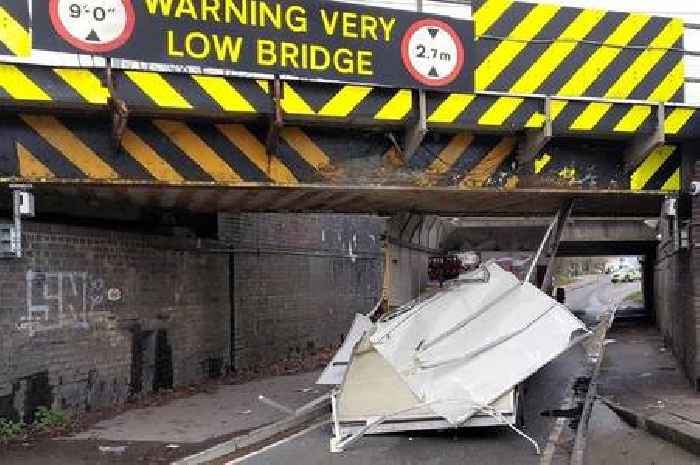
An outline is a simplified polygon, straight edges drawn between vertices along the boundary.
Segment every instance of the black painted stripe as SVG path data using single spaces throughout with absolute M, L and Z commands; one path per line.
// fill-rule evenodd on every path
M 21 69 L 34 83 L 55 100 L 60 102 L 81 103 L 85 103 L 85 99 L 81 96 L 49 67 L 29 66 L 22 66 Z
M 280 138 L 277 152 L 277 156 L 294 175 L 299 182 L 317 182 L 322 180 L 322 176 L 318 173 L 314 167 L 309 164 L 282 138 Z M 263 134 L 263 129 L 259 128 L 260 129 L 248 128 L 255 132 L 258 137 Z
M 534 114 L 540 111 L 539 102 L 534 102 L 530 100 L 525 100 L 506 120 L 504 124 L 505 128 L 510 128 L 514 130 L 524 129 L 525 125 Z
M 239 78 L 227 77 L 227 81 L 260 113 L 263 113 L 267 114 L 272 113 L 273 107 L 271 96 L 266 93 L 255 80 Z
M 662 165 L 654 174 L 644 186 L 642 190 L 660 190 L 667 181 L 681 165 L 682 155 L 682 151 L 680 147 L 677 147 L 674 152 Z
M 336 84 L 329 84 L 319 85 L 318 83 L 302 82 L 288 82 L 287 84 L 293 88 L 296 92 L 313 110 L 317 112 L 341 90 L 345 86 Z
M 87 177 L 82 171 L 69 160 L 59 151 L 42 138 L 37 132 L 18 117 L 9 117 L 2 126 L 2 139 L 7 138 L 15 142 L 21 143 L 34 157 L 40 161 L 53 173 L 60 178 L 82 179 Z
M 188 126 L 194 132 L 213 150 L 246 181 L 261 182 L 267 182 L 271 179 L 247 158 L 236 146 L 218 131 L 214 125 L 202 123 L 193 123 L 189 122 Z
M 191 75 L 167 73 L 160 73 L 163 78 L 196 110 L 204 110 L 221 111 L 221 106 L 202 89 L 194 80 Z
M 164 160 L 177 172 L 185 179 L 191 181 L 211 181 L 214 179 L 204 171 L 187 155 L 182 151 L 150 121 L 140 121 L 129 127 L 141 138 Z
M 475 136 L 477 137 L 452 167 L 440 184 L 451 186 L 457 185 L 486 155 L 490 151 L 501 142 L 501 137 L 485 136 Z
M 101 159 L 118 173 L 120 178 L 150 180 L 155 179 L 145 169 L 121 148 L 115 149 L 111 139 L 112 127 L 111 122 L 108 120 L 77 118 L 68 118 L 62 117 L 59 121 L 86 145 Z

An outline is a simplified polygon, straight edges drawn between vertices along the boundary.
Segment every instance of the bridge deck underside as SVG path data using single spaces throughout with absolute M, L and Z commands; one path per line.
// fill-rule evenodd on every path
M 449 216 L 551 216 L 566 198 L 576 198 L 574 216 L 638 217 L 657 217 L 664 197 L 662 192 L 601 191 L 525 189 L 503 190 L 486 188 L 482 189 L 462 190 L 448 188 L 319 186 L 296 186 L 292 187 L 264 186 L 219 187 L 209 186 L 174 187 L 155 184 L 84 184 L 38 183 L 31 186 L 37 197 L 37 210 L 41 212 L 57 212 L 71 204 L 71 199 L 99 208 L 107 208 L 111 205 L 128 205 L 159 209 L 185 210 L 200 213 L 233 212 L 328 212 L 391 215 L 401 211 Z

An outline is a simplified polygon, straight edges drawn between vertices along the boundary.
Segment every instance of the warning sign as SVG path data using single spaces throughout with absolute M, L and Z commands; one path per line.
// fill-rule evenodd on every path
M 178 69 L 188 73 L 190 66 L 319 80 L 462 92 L 473 91 L 473 71 L 469 58 L 474 39 L 473 22 L 364 5 L 318 0 L 47 0 L 33 0 L 33 48 L 58 52 L 103 54 L 110 57 L 141 62 L 178 65 Z
M 447 23 L 434 19 L 425 19 L 416 22 L 405 32 L 402 42 L 402 58 L 407 70 L 416 80 L 428 86 L 436 87 L 448 85 L 458 77 L 464 65 L 464 49 L 459 36 Z
M 69 0 L 49 0 L 49 10 L 52 26 L 63 39 L 78 49 L 89 52 L 107 52 L 119 48 L 129 39 L 135 24 L 135 15 L 131 0 L 95 0 L 91 1 Z

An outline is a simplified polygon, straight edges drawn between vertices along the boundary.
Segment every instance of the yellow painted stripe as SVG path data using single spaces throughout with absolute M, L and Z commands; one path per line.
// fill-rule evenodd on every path
M 280 105 L 285 113 L 300 115 L 315 115 L 316 113 L 300 95 L 296 92 L 292 86 L 285 82 L 282 89 L 282 98 L 280 102 Z M 269 81 L 261 80 L 256 80 L 257 84 L 261 87 L 262 90 L 268 94 L 271 92 Z
M 298 181 L 291 171 L 281 162 L 279 158 L 267 154 L 266 148 L 245 126 L 238 124 L 221 124 L 216 126 L 219 131 L 233 144 L 240 149 L 243 154 L 271 179 L 276 183 L 289 184 L 297 184 Z
M 515 148 L 517 139 L 514 137 L 504 137 L 477 165 L 465 178 L 460 185 L 463 187 L 480 187 L 484 185 L 490 176 L 492 176 L 508 155 L 509 156 Z
M 185 124 L 181 122 L 166 120 L 154 120 L 153 122 L 163 133 L 167 137 L 204 171 L 215 180 L 226 182 L 241 181 L 241 178 L 235 170 L 230 166 L 194 132 Z
M 499 43 L 495 50 L 479 65 L 475 72 L 475 85 L 477 90 L 485 90 L 516 57 L 526 46 L 528 41 L 532 39 L 540 32 L 559 10 L 560 6 L 537 4 L 513 30 L 506 39 Z
M 225 111 L 247 113 L 254 113 L 257 111 L 246 98 L 242 96 L 234 86 L 227 80 L 224 77 L 216 76 L 193 75 L 192 77 L 203 90 Z
M 381 120 L 395 120 L 393 121 L 403 120 L 410 111 L 413 103 L 412 94 L 411 90 L 407 89 L 401 89 L 375 114 L 374 119 Z
M 673 153 L 677 147 L 668 145 L 660 147 L 651 153 L 637 169 L 632 175 L 630 181 L 631 190 L 642 190 L 653 176 Z
M 280 103 L 283 110 L 286 113 L 298 115 L 315 115 L 315 112 L 301 96 L 294 90 L 292 86 L 287 83 L 284 83 L 283 88 L 282 99 Z
M 475 94 L 466 94 L 454 93 L 448 95 L 438 106 L 428 118 L 427 123 L 451 123 L 457 120 L 467 107 L 475 98 Z
M 661 190 L 666 191 L 680 191 L 680 168 L 678 168 L 668 180 L 663 185 Z
M 129 154 L 133 158 L 147 171 L 156 179 L 160 181 L 175 182 L 181 182 L 185 179 L 166 161 L 154 150 L 134 132 L 129 129 L 126 129 L 121 141 L 122 146 Z
M 652 107 L 647 105 L 633 105 L 618 123 L 613 130 L 619 132 L 635 132 L 648 117 L 652 111 Z
M 583 96 L 593 83 L 610 65 L 621 52 L 623 47 L 629 44 L 640 31 L 650 20 L 652 16 L 634 14 L 627 16 L 605 41 L 603 46 L 598 48 L 561 88 L 556 95 L 571 96 Z M 554 101 L 552 107 L 552 119 L 556 119 L 569 103 L 565 101 Z
M 256 80 L 256 82 L 261 88 L 264 92 L 269 94 L 269 82 L 265 80 Z
M 54 68 L 53 71 L 82 97 L 88 102 L 94 104 L 106 104 L 109 97 L 109 92 L 107 88 L 103 86 L 101 81 L 92 71 L 85 69 Z
M 22 57 L 30 56 L 31 52 L 31 36 L 28 30 L 23 27 L 4 7 L 0 6 L 0 40 L 14 55 Z
M 668 134 L 678 134 L 685 125 L 686 125 L 690 118 L 694 115 L 696 110 L 689 108 L 676 108 L 666 117 L 665 126 L 665 132 Z
M 511 88 L 512 93 L 534 93 L 540 86 L 560 65 L 574 50 L 578 44 L 578 41 L 583 40 L 605 15 L 605 11 L 585 9 L 579 14 L 560 35 L 557 42 L 550 45 L 526 71 Z
M 301 129 L 292 127 L 284 127 L 281 132 L 281 137 L 310 165 L 318 170 L 330 165 L 330 160 L 320 147 L 313 142 Z
M 19 142 L 17 142 L 16 147 L 19 164 L 20 174 L 22 177 L 31 178 L 52 178 L 56 175 Z
M 524 98 L 512 97 L 501 97 L 482 115 L 478 122 L 479 125 L 490 126 L 501 126 L 523 102 Z
M 17 66 L 5 64 L 0 64 L 0 86 L 12 97 L 16 99 L 23 100 L 50 101 L 53 99 L 47 94 L 24 73 Z
M 372 87 L 364 86 L 355 86 L 345 85 L 318 111 L 318 116 L 337 117 L 347 117 L 372 91 Z
M 552 100 L 551 103 L 551 116 L 552 120 L 555 120 L 567 106 L 569 102 L 568 101 L 560 100 Z
M 475 28 L 475 33 L 477 38 L 486 33 L 491 26 L 502 16 L 513 3 L 511 0 L 488 0 L 474 13 L 473 17 Z
M 540 174 L 545 167 L 549 164 L 552 158 L 548 153 L 544 153 L 539 159 L 535 159 L 534 162 L 534 170 L 535 174 Z
M 447 146 L 442 150 L 438 156 L 427 169 L 427 172 L 438 174 L 443 174 L 448 172 L 468 148 L 474 140 L 474 135 L 464 132 L 453 136 Z
M 55 117 L 25 114 L 20 117 L 30 126 L 47 142 L 56 149 L 83 173 L 89 177 L 99 179 L 114 179 L 120 176 L 104 161 L 96 153 L 74 134 L 69 130 Z
M 685 70 L 684 61 L 682 58 L 673 69 L 664 79 L 658 87 L 651 94 L 648 99 L 652 101 L 661 102 L 667 102 L 679 91 L 684 84 L 685 78 Z
M 602 119 L 607 112 L 613 105 L 609 103 L 594 102 L 588 105 L 585 109 L 570 126 L 570 129 L 575 130 L 592 130 L 598 122 Z
M 177 90 L 171 86 L 163 76 L 156 72 L 136 71 L 125 71 L 126 76 L 135 84 L 157 105 L 161 107 L 184 109 L 191 109 L 192 107 L 188 101 Z
M 532 115 L 525 125 L 526 128 L 542 128 L 544 125 L 546 121 L 546 117 L 542 114 L 537 112 Z
M 605 95 L 607 98 L 617 98 L 624 99 L 628 97 L 653 68 L 663 57 L 667 53 L 667 49 L 673 46 L 677 40 L 683 36 L 684 29 L 682 20 L 672 19 L 661 32 L 650 44 L 650 48 L 643 51 L 608 90 Z

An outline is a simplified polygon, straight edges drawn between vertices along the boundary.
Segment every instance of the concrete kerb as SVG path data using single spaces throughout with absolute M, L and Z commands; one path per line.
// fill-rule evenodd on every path
M 577 428 L 576 436 L 570 461 L 570 465 L 583 465 L 584 459 L 584 455 L 587 443 L 588 426 L 592 411 L 593 405 L 597 397 L 597 381 L 599 377 L 605 351 L 605 341 L 609 330 L 614 320 L 617 307 L 612 307 L 608 313 L 604 315 L 596 329 L 593 340 L 593 351 L 597 358 L 592 373 L 581 416 Z
M 661 439 L 665 440 L 685 449 L 694 454 L 700 455 L 700 425 L 687 421 L 680 417 L 666 412 L 662 412 L 651 416 L 646 416 L 603 397 L 599 399 L 612 409 L 621 419 L 631 426 L 635 428 L 641 429 Z
M 203 464 L 235 452 L 239 450 L 260 444 L 275 436 L 298 427 L 328 413 L 330 409 L 330 396 L 325 394 L 297 410 L 296 413 L 274 423 L 256 429 L 247 434 L 236 437 L 205 450 L 174 462 L 170 465 L 194 465 Z

